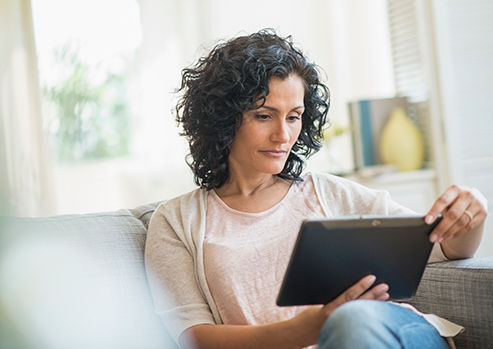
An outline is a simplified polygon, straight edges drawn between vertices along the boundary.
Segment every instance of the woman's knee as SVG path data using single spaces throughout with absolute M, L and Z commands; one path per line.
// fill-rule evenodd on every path
M 425 319 L 411 311 L 394 304 L 380 301 L 366 300 L 357 300 L 346 303 L 335 310 L 329 317 L 323 327 L 319 339 L 319 348 L 399 348 L 403 347 L 410 348 L 448 348 L 447 342 L 439 334 L 434 327 L 427 323 Z
M 385 307 L 385 303 L 380 301 L 362 300 L 356 300 L 344 304 L 336 309 L 329 317 L 326 321 L 320 334 L 319 342 L 336 342 L 340 344 L 346 341 L 353 341 L 359 338 L 380 337 L 388 337 L 384 334 L 389 331 L 383 322 Z M 388 336 L 393 337 L 389 332 Z
M 337 308 L 330 316 L 327 321 L 327 323 L 338 326 L 345 326 L 347 325 L 354 326 L 359 324 L 364 325 L 378 323 L 384 316 L 385 308 L 387 304 L 385 302 L 372 300 L 354 300 L 346 303 Z

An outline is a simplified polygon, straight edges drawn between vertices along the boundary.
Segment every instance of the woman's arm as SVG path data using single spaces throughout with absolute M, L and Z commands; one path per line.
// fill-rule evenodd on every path
M 452 185 L 438 198 L 426 216 L 425 220 L 429 225 L 433 222 L 439 214 L 443 214 L 443 219 L 433 231 L 429 238 L 433 242 L 439 242 L 446 257 L 450 259 L 456 259 L 469 258 L 473 256 L 480 244 L 484 228 L 484 224 L 487 214 L 487 200 L 477 189 Z
M 322 327 L 325 321 L 338 306 L 355 299 L 366 299 L 385 300 L 389 297 L 387 284 L 380 284 L 371 288 L 376 279 L 372 274 L 363 278 L 333 301 L 323 306 L 311 306 L 294 317 L 288 320 L 265 325 L 254 326 L 218 325 L 199 325 L 188 328 L 180 337 L 180 343 L 185 347 L 189 340 L 193 341 L 198 348 L 219 348 L 236 349 L 259 348 L 291 348 L 295 349 L 305 347 L 316 343 Z
M 202 294 L 196 278 L 193 257 L 183 242 L 178 236 L 177 232 L 183 233 L 176 219 L 166 209 L 167 203 L 159 207 L 154 213 L 149 224 L 144 255 L 147 279 L 153 300 L 155 311 L 160 317 L 169 334 L 177 341 L 180 334 L 187 328 L 200 324 L 214 324 L 215 320 L 209 305 Z M 174 216 L 182 217 L 178 213 Z
M 194 342 L 197 348 L 267 348 L 292 348 L 294 349 L 302 347 L 295 344 L 296 340 L 290 337 L 293 331 L 288 320 L 271 324 L 255 326 L 225 325 L 211 325 L 207 324 L 194 326 L 185 331 L 180 338 L 180 343 L 182 347 L 186 347 L 185 342 L 185 337 L 187 337 L 187 342 Z

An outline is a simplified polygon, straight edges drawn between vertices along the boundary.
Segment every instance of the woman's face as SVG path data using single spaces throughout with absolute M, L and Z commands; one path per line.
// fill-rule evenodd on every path
M 302 115 L 304 111 L 304 87 L 301 78 L 295 74 L 290 74 L 286 79 L 272 78 L 269 83 L 269 93 L 266 98 L 265 104 L 260 108 L 243 113 L 243 120 L 232 144 L 229 159 L 230 170 L 252 176 L 260 174 L 276 174 L 281 173 L 293 145 L 297 140 L 302 128 Z

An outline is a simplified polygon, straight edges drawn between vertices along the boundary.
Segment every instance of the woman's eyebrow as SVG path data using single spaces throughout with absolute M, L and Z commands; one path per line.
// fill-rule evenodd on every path
M 271 106 L 265 105 L 264 105 L 259 108 L 259 109 L 263 108 L 274 111 L 278 112 L 279 110 L 276 108 Z M 301 105 L 297 106 L 291 109 L 290 111 L 293 111 L 297 109 L 304 109 L 304 105 Z

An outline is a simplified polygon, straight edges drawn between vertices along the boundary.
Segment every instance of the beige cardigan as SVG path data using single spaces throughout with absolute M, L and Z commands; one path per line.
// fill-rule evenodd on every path
M 149 224 L 145 252 L 145 263 L 156 312 L 161 318 L 171 336 L 178 342 L 178 338 L 185 329 L 198 324 L 222 324 L 221 319 L 206 281 L 203 254 L 203 242 L 205 233 L 207 190 L 197 189 L 161 204 L 154 213 Z M 387 191 L 373 190 L 346 179 L 326 174 L 312 174 L 315 191 L 327 217 L 366 215 L 394 215 L 415 214 L 414 212 L 392 201 Z M 435 245 L 429 262 L 446 260 L 439 245 Z

